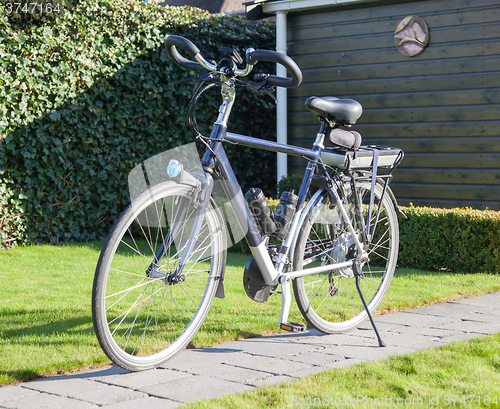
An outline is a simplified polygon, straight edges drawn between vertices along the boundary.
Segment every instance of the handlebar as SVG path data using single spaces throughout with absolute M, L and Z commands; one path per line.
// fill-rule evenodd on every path
M 179 36 L 171 35 L 166 38 L 165 43 L 169 57 L 178 65 L 182 68 L 200 73 L 206 68 L 212 71 L 211 67 L 205 67 L 200 63 L 199 59 L 203 58 L 201 55 L 200 51 L 191 41 L 186 38 Z M 176 46 L 182 48 L 187 51 L 189 55 L 197 60 L 197 62 L 191 61 L 185 58 L 177 51 Z M 214 65 L 207 62 L 207 64 Z
M 289 88 L 297 87 L 302 81 L 302 74 L 300 69 L 296 63 L 287 55 L 275 51 L 267 50 L 256 50 L 249 48 L 246 53 L 246 62 L 247 64 L 245 69 L 236 69 L 234 73 L 238 76 L 245 76 L 249 74 L 255 64 L 259 61 L 271 62 L 280 64 L 286 68 L 292 78 L 288 78 L 271 75 L 266 79 L 268 85 Z M 206 60 L 201 54 L 200 50 L 188 39 L 184 37 L 174 35 L 170 35 L 166 38 L 165 43 L 168 55 L 176 64 L 185 69 L 201 73 L 205 70 L 212 71 L 216 71 L 218 66 Z M 185 58 L 178 52 L 176 46 L 183 49 L 197 61 L 192 61 Z
M 280 64 L 285 67 L 290 74 L 292 78 L 286 78 L 272 75 L 267 78 L 267 84 L 274 86 L 279 86 L 287 88 L 293 88 L 299 86 L 302 81 L 302 72 L 296 63 L 288 56 L 279 52 L 268 50 L 255 50 L 247 54 L 247 64 L 254 65 L 259 61 L 271 62 Z

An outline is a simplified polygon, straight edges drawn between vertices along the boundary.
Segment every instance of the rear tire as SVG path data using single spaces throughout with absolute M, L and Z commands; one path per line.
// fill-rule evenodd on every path
M 352 267 L 345 269 L 300 277 L 293 281 L 294 294 L 300 311 L 310 326 L 324 333 L 344 332 L 360 324 L 367 316 L 356 289 Z M 330 263 L 341 262 L 349 260 L 349 251 L 354 248 L 352 237 L 338 207 L 330 202 L 329 196 L 325 191 L 319 196 L 307 215 L 299 233 L 293 258 L 294 271 Z M 361 288 L 371 314 L 379 306 L 388 289 L 394 273 L 397 261 L 399 237 L 397 215 L 392 201 L 386 192 L 381 204 L 382 187 L 378 183 L 375 187 L 375 200 L 371 223 L 375 221 L 376 209 L 381 206 L 377 229 L 368 250 L 369 261 L 362 266 Z M 344 183 L 344 189 L 348 197 L 347 212 L 356 232 L 362 231 L 354 216 L 354 206 L 350 183 Z M 371 187 L 370 182 L 361 182 L 356 185 L 363 199 L 364 217 L 366 219 Z

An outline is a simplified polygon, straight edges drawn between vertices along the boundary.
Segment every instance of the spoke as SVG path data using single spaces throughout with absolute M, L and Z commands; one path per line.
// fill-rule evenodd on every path
M 112 333 L 112 336 L 118 330 L 120 326 L 129 314 L 135 307 L 136 306 L 143 295 L 145 291 L 143 293 L 139 294 L 134 302 L 130 308 L 119 315 L 112 320 L 108 322 L 108 325 L 113 323 L 117 320 L 122 317 L 122 318 Z
M 146 279 L 146 276 L 144 282 L 143 282 L 124 290 L 119 291 L 112 294 L 105 295 L 105 299 L 116 296 L 120 294 L 127 293 L 131 292 L 131 291 L 146 285 L 146 286 L 152 283 L 153 282 L 161 280 L 161 278 L 155 279 Z
M 199 213 L 193 206 L 191 195 L 187 190 L 179 196 L 167 196 L 151 200 L 145 196 L 138 200 L 136 207 L 131 207 L 124 214 L 119 231 L 114 232 L 107 244 L 108 257 L 103 265 L 108 269 L 101 286 L 98 302 L 103 304 L 102 318 L 105 339 L 99 338 L 102 345 L 107 345 L 107 354 L 111 348 L 116 355 L 117 362 L 136 362 L 128 365 L 148 365 L 156 360 L 160 362 L 192 339 L 195 334 L 194 322 L 198 324 L 207 312 L 217 284 L 214 277 L 219 271 L 218 254 L 221 250 L 223 229 L 218 223 L 217 215 L 210 202 L 207 214 L 203 215 L 200 230 L 196 236 L 195 243 L 189 243 L 194 217 Z M 183 256 L 188 256 L 186 264 L 183 268 L 183 280 L 176 283 L 168 282 L 168 277 L 176 271 Z M 154 267 L 156 278 L 148 278 L 147 273 L 149 265 Z M 194 246 L 190 255 L 184 254 L 190 244 Z M 144 209 L 137 215 L 138 208 Z M 154 192 L 164 193 L 159 189 Z
M 147 243 L 152 253 L 154 253 L 154 250 L 152 245 L 151 242 L 150 234 L 146 234 L 141 223 L 137 222 L 137 224 L 141 230 L 143 234 L 143 236 Z M 148 228 L 149 233 L 150 233 L 150 229 L 149 228 L 150 224 L 149 222 L 148 211 L 149 207 L 148 207 L 140 214 L 144 214 L 144 215 L 146 219 L 146 224 Z
M 123 240 L 122 239 L 120 243 L 122 243 L 129 248 L 138 255 L 145 259 L 148 262 L 146 263 L 150 263 L 150 260 L 143 254 L 137 250 L 135 249 L 125 241 Z M 143 266 L 143 265 L 130 258 L 117 253 L 116 252 L 116 256 L 126 259 L 135 263 L 139 265 Z
M 139 278 L 144 278 L 145 276 L 144 274 L 140 274 L 134 273 L 127 271 L 111 267 L 110 266 L 110 271 L 115 271 L 113 272 L 120 273 L 126 275 L 128 275 Z M 113 280 L 109 282 L 130 281 L 134 280 L 131 277 L 131 279 L 124 280 L 126 279 L 120 280 Z
M 389 232 L 389 229 L 387 229 L 384 233 L 378 240 L 376 244 L 373 244 L 373 248 L 376 248 L 390 241 L 390 233 L 389 235 L 381 244 L 381 242 L 384 238 Z

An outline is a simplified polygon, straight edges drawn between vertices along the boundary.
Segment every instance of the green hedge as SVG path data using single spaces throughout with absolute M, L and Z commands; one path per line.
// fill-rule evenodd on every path
M 401 208 L 408 218 L 400 220 L 400 249 L 398 261 L 399 266 L 473 273 L 478 272 L 500 273 L 500 212 L 475 210 L 470 208 L 460 209 L 444 209 L 420 207 Z
M 398 260 L 398 266 L 432 270 L 440 270 L 473 273 L 479 272 L 500 273 L 500 211 L 477 210 L 469 208 L 461 209 L 443 209 L 442 208 L 413 207 L 401 207 L 408 219 L 399 219 L 400 242 Z M 268 199 L 269 205 L 274 211 L 280 200 L 274 199 Z M 235 249 L 245 251 L 249 251 L 243 242 Z
M 77 2 L 62 2 L 62 11 L 48 19 L 17 20 L 6 15 L 5 3 L 0 4 L 0 206 L 0 246 L 21 241 L 37 242 L 82 241 L 103 237 L 128 201 L 127 174 L 134 166 L 152 155 L 194 140 L 187 127 L 186 112 L 193 84 L 174 85 L 178 81 L 194 75 L 173 65 L 162 44 L 168 34 L 183 35 L 191 39 L 208 58 L 217 58 L 219 45 L 233 47 L 243 53 L 247 47 L 274 48 L 274 22 L 249 22 L 237 16 L 213 16 L 194 8 L 159 7 L 132 0 L 91 0 Z M 275 135 L 275 112 L 273 102 L 239 88 L 239 103 L 235 107 L 230 130 L 270 139 Z M 254 184 L 269 192 L 274 191 L 275 157 L 273 153 L 230 147 L 228 151 L 244 188 Z M 207 130 L 220 103 L 220 94 L 210 91 L 197 108 L 199 125 Z

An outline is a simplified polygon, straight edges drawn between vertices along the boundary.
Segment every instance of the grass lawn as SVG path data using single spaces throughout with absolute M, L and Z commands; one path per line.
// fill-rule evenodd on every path
M 200 401 L 186 406 L 186 409 L 219 408 L 236 408 L 241 409 L 298 407 L 303 408 L 340 407 L 345 408 L 404 407 L 421 408 L 440 407 L 476 408 L 481 407 L 500 408 L 500 333 L 467 341 L 460 341 L 438 348 L 434 348 L 383 360 L 359 364 L 345 368 L 329 370 L 290 382 L 260 388 L 246 393 L 226 395 L 217 399 Z
M 100 348 L 93 332 L 90 303 L 94 270 L 102 242 L 59 246 L 40 245 L 0 251 L 0 384 L 25 380 L 43 375 L 65 372 L 88 367 L 98 366 L 108 362 Z M 193 341 L 193 346 L 205 346 L 227 341 L 277 332 L 281 301 L 280 295 L 273 295 L 266 304 L 255 303 L 246 296 L 242 286 L 242 273 L 248 257 L 240 254 L 229 254 L 225 281 L 226 299 L 216 299 L 206 321 Z M 500 290 L 499 276 L 484 274 L 456 274 L 405 269 L 398 269 L 379 313 L 488 292 Z M 304 322 L 296 306 L 292 305 L 290 320 Z

